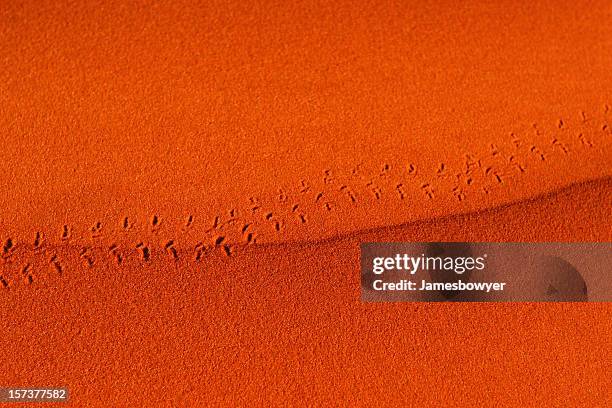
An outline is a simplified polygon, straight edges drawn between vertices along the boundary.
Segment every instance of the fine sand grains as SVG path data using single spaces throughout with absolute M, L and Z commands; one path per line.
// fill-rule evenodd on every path
M 217 0 L 156 2 L 4 0 L 0 5 L 0 307 L 0 386 L 68 385 L 75 406 L 332 405 L 439 405 L 440 399 L 464 405 L 559 406 L 607 406 L 611 384 L 603 363 L 610 360 L 610 314 L 606 305 L 365 305 L 359 301 L 358 248 L 362 241 L 607 241 L 611 240 L 612 108 L 612 8 L 607 0 L 584 1 L 446 2 L 393 1 L 327 2 Z M 563 293 L 578 296 L 574 286 Z
M 558 193 L 488 211 L 371 230 L 317 242 L 289 244 L 251 245 L 227 256 L 222 249 L 203 250 L 199 259 L 187 249 L 151 248 L 148 260 L 144 248 L 137 250 L 91 248 L 85 251 L 92 265 L 72 246 L 45 248 L 39 256 L 14 252 L 2 259 L 2 278 L 6 285 L 0 289 L 2 345 L 0 383 L 68 385 L 74 405 L 124 406 L 276 405 L 328 404 L 341 400 L 353 405 L 438 405 L 441 398 L 449 398 L 459 405 L 560 406 L 609 406 L 609 376 L 604 375 L 610 357 L 610 321 L 606 304 L 369 304 L 360 302 L 359 243 L 374 241 L 552 241 L 611 241 L 609 223 L 612 188 L 609 180 L 575 186 Z M 610 284 L 604 278 L 588 296 L 597 296 L 597 286 Z M 115 263 L 119 253 L 124 261 Z

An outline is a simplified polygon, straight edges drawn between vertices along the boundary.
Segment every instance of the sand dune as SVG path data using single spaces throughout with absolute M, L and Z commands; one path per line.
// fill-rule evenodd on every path
M 2 291 L 2 383 L 69 384 L 77 407 L 95 401 L 108 401 L 104 405 L 161 405 L 198 406 L 208 404 L 330 404 L 341 399 L 355 405 L 411 403 L 436 407 L 441 398 L 452 398 L 455 404 L 564 405 L 605 405 L 610 402 L 608 376 L 602 375 L 610 355 L 610 320 L 600 317 L 607 314 L 608 304 L 418 304 L 414 303 L 368 304 L 360 302 L 359 265 L 359 242 L 451 240 L 494 241 L 534 240 L 611 241 L 609 222 L 612 185 L 609 179 L 577 185 L 559 192 L 485 212 L 462 215 L 373 230 L 316 242 L 248 245 L 228 257 L 221 248 L 207 252 L 197 261 L 192 249 L 177 249 L 178 260 L 164 248 L 152 248 L 149 261 L 142 260 L 142 251 L 117 249 L 124 257 L 121 265 L 116 265 L 116 256 L 104 248 L 91 248 L 85 260 L 79 248 L 68 245 L 42 249 L 37 261 L 30 248 L 3 258 L 3 277 L 10 285 Z M 32 267 L 23 275 L 21 267 L 29 259 Z M 130 393 L 116 391 L 130 383 Z M 599 290 L 612 290 L 606 282 Z
M 109 0 L 47 2 L 7 0 L 0 3 L 0 350 L 0 386 L 68 385 L 75 406 L 334 405 L 411 405 L 610 406 L 605 362 L 610 361 L 610 308 L 604 304 L 367 304 L 360 301 L 359 243 L 371 241 L 594 241 L 611 241 L 612 189 L 612 6 L 609 1 L 439 1 L 431 4 L 415 1 L 214 1 L 128 2 Z M 541 270 L 564 270 L 575 286 L 555 294 L 563 299 L 602 300 L 610 290 L 607 271 L 594 272 L 586 265 L 553 260 L 541 261 Z M 580 292 L 583 278 L 589 293 Z

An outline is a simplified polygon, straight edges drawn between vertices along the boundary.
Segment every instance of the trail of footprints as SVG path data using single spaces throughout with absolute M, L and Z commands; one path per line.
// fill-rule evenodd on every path
M 301 179 L 294 188 L 280 187 L 274 199 L 266 201 L 258 197 L 249 197 L 243 208 L 230 208 L 226 213 L 214 216 L 205 230 L 201 241 L 185 251 L 180 251 L 175 239 L 168 239 L 156 255 L 178 262 L 184 257 L 200 263 L 207 255 L 216 251 L 230 258 L 238 248 L 257 243 L 258 232 L 282 234 L 287 226 L 306 226 L 314 216 L 308 212 L 318 211 L 315 215 L 320 217 L 340 207 L 366 205 L 391 199 L 418 204 L 419 200 L 433 200 L 441 196 L 448 196 L 460 203 L 478 194 L 490 194 L 495 188 L 502 187 L 529 171 L 530 162 L 546 162 L 580 149 L 593 149 L 597 142 L 580 127 L 593 120 L 584 112 L 580 112 L 578 126 L 571 126 L 560 118 L 554 131 L 545 131 L 537 123 L 531 124 L 531 131 L 521 135 L 511 131 L 504 145 L 489 144 L 487 154 L 464 153 L 460 167 L 441 162 L 428 170 L 410 162 L 395 166 L 383 162 L 377 171 L 365 171 L 361 163 L 343 174 L 330 169 L 324 169 L 319 180 Z M 154 252 L 148 244 L 139 240 L 131 248 L 114 243 L 107 247 L 107 256 L 103 260 L 93 246 L 81 246 L 79 256 L 85 266 L 91 268 L 98 262 L 107 262 L 110 258 L 119 266 L 123 265 L 128 257 L 137 256 L 142 263 L 152 262 Z M 45 234 L 36 232 L 31 243 L 23 243 L 37 254 L 47 257 L 47 266 L 58 275 L 64 274 L 64 266 L 58 254 L 45 250 Z M 12 238 L 7 238 L 2 244 L 1 262 L 10 263 L 17 246 Z M 611 109 L 607 104 L 603 108 L 604 120 L 600 125 L 601 137 L 612 141 L 612 130 L 607 123 Z M 36 274 L 32 263 L 26 262 L 20 269 L 22 278 L 29 284 L 35 283 Z M 188 214 L 178 232 L 186 235 L 200 221 L 194 214 Z M 162 230 L 164 224 L 160 214 L 153 214 L 148 221 L 149 231 L 154 234 Z M 95 240 L 104 236 L 103 222 L 95 221 L 90 228 L 90 237 Z M 65 224 L 59 232 L 60 241 L 70 243 L 74 228 Z M 129 216 L 118 221 L 122 229 L 128 233 L 135 225 Z M 11 282 L 0 269 L 0 288 L 11 289 Z

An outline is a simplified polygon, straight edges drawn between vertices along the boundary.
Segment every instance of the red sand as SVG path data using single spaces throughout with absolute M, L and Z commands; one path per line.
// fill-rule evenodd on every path
M 606 406 L 610 381 L 604 367 L 612 347 L 608 305 L 363 305 L 358 298 L 358 243 L 367 241 L 470 240 L 511 241 L 611 241 L 612 188 L 612 24 L 610 1 L 578 2 L 423 2 L 205 2 L 44 2 L 7 0 L 0 7 L 0 209 L 2 327 L 0 385 L 69 385 L 75 406 L 198 406 L 216 402 L 334 405 L 341 399 L 363 406 L 409 400 L 415 405 L 553 405 Z
M 421 304 L 413 303 L 361 304 L 358 266 L 359 242 L 398 240 L 587 240 L 610 241 L 609 217 L 611 205 L 600 205 L 611 194 L 611 180 L 577 186 L 557 194 L 481 213 L 428 221 L 377 230 L 311 244 L 279 244 L 248 247 L 228 258 L 220 248 L 196 263 L 190 251 L 180 252 L 178 262 L 160 250 L 145 263 L 133 252 L 120 267 L 113 266 L 111 253 L 93 251 L 94 267 L 79 258 L 78 247 L 50 248 L 67 267 L 61 276 L 50 266 L 42 267 L 48 254 L 39 256 L 41 266 L 33 273 L 35 282 L 29 285 L 14 261 L 10 279 L 14 284 L 1 298 L 3 344 L 0 362 L 4 368 L 0 381 L 4 384 L 69 384 L 75 405 L 129 406 L 278 405 L 334 405 L 343 400 L 348 405 L 483 406 L 608 406 L 612 401 L 608 391 L 612 385 L 607 362 L 612 358 L 612 329 L 608 304 Z

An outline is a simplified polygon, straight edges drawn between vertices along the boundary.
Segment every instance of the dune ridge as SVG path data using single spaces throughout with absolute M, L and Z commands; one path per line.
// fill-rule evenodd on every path
M 140 239 L 128 245 L 114 244 L 108 246 L 75 244 L 69 240 L 59 245 L 41 243 L 37 246 L 27 243 L 14 242 L 9 238 L 3 242 L 1 265 L 2 272 L 0 281 L 5 289 L 26 286 L 39 279 L 45 280 L 57 276 L 73 275 L 67 271 L 71 269 L 123 268 L 132 268 L 145 266 L 180 268 L 190 264 L 205 264 L 209 258 L 230 262 L 237 256 L 255 256 L 271 251 L 285 250 L 289 252 L 320 245 L 335 245 L 341 242 L 396 241 L 474 241 L 509 242 L 550 241 L 554 242 L 593 241 L 606 242 L 612 240 L 612 229 L 608 226 L 612 212 L 612 178 L 606 178 L 578 183 L 560 190 L 477 212 L 456 214 L 397 225 L 389 225 L 341 234 L 336 236 L 310 240 L 232 245 L 218 238 L 216 242 L 186 244 L 174 239 L 145 243 Z
M 413 163 L 392 161 L 374 166 L 370 164 L 359 164 L 346 171 L 322 170 L 318 180 L 302 179 L 297 186 L 281 186 L 275 195 L 243 198 L 243 204 L 228 206 L 225 212 L 215 214 L 211 209 L 192 204 L 190 210 L 183 209 L 179 201 L 150 203 L 158 209 L 147 214 L 143 208 L 124 210 L 117 192 L 108 192 L 115 202 L 113 207 L 104 208 L 95 202 L 83 203 L 82 211 L 99 208 L 103 215 L 87 223 L 77 212 L 63 218 L 53 209 L 48 209 L 57 221 L 51 221 L 35 213 L 26 221 L 19 219 L 27 214 L 27 206 L 19 207 L 12 200 L 0 218 L 1 238 L 20 242 L 44 239 L 52 243 L 61 244 L 68 240 L 90 245 L 100 241 L 109 246 L 120 243 L 126 244 L 138 239 L 170 242 L 178 237 L 193 244 L 206 237 L 205 245 L 222 237 L 225 242 L 231 245 L 265 242 L 297 241 L 309 236 L 333 236 L 346 232 L 460 213 L 477 211 L 524 199 L 582 181 L 609 176 L 612 147 L 612 130 L 607 123 L 609 108 L 605 104 L 602 117 L 582 116 L 581 120 L 560 119 L 554 130 L 533 124 L 532 136 L 510 132 L 507 137 L 482 145 L 478 152 L 458 154 L 423 168 Z M 8 190 L 1 196 L 7 199 L 19 192 L 11 192 L 12 184 L 8 182 L 3 188 Z M 40 226 L 38 230 L 32 230 L 36 223 Z

